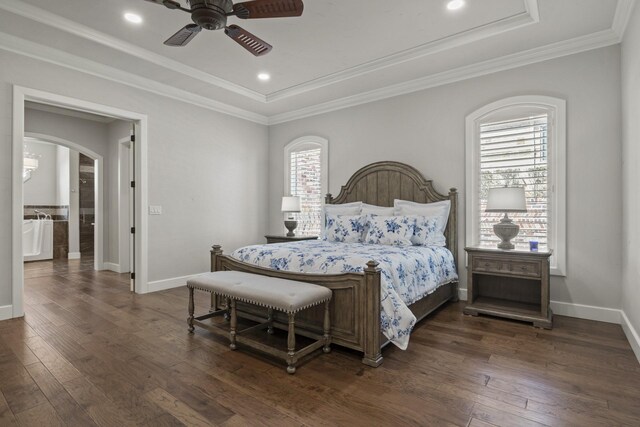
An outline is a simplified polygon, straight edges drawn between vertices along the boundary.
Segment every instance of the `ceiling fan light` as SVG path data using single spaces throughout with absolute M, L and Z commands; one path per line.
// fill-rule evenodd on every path
M 136 24 L 138 24 L 142 23 L 142 17 L 139 15 L 134 13 L 128 12 L 124 14 L 124 18 L 129 22 Z
M 447 3 L 447 9 L 450 10 L 457 10 L 465 6 L 465 1 L 463 0 L 452 0 Z

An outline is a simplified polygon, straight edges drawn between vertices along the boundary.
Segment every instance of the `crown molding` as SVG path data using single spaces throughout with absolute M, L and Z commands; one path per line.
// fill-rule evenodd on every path
M 526 11 L 521 13 L 440 39 L 400 52 L 390 55 L 334 73 L 295 86 L 271 93 L 266 96 L 266 103 L 278 101 L 347 80 L 359 77 L 363 75 L 447 50 L 455 48 L 539 22 L 539 16 L 537 0 L 524 0 Z
M 124 71 L 59 50 L 48 47 L 10 35 L 6 33 L 0 32 L 0 49 L 47 62 L 70 69 L 88 74 L 146 91 L 235 117 L 264 125 L 268 124 L 268 117 L 236 107 L 162 83 Z
M 208 84 L 213 85 L 256 101 L 265 102 L 266 96 L 244 87 L 169 58 L 93 29 L 84 25 L 18 0 L 1 0 L 0 8 L 10 12 L 74 35 L 119 51 Z
M 556 58 L 616 44 L 620 42 L 620 37 L 611 29 L 594 33 L 501 57 L 462 67 L 401 83 L 300 109 L 270 116 L 268 120 L 268 125 L 274 125 L 330 112 L 410 93 L 456 82 L 486 75 Z
M 502 19 L 394 54 L 365 63 L 269 94 L 265 95 L 153 52 L 29 4 L 16 0 L 1 0 L 0 8 L 10 12 L 119 51 L 189 77 L 221 88 L 259 102 L 269 103 L 300 95 L 333 84 L 358 77 L 369 73 L 467 44 L 539 22 L 538 0 L 523 0 L 525 11 L 510 17 Z
M 612 29 L 618 36 L 621 42 L 624 37 L 624 34 L 632 12 L 635 4 L 635 0 L 618 0 L 615 12 L 612 27 Z

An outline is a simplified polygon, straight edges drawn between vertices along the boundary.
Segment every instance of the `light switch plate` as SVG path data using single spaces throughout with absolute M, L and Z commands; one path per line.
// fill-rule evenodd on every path
M 162 213 L 162 206 L 158 206 L 150 205 L 149 208 L 149 214 L 152 215 L 161 215 Z

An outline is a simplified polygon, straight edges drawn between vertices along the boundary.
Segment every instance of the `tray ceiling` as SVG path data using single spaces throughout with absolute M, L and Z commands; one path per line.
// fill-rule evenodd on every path
M 312 114 L 319 106 L 339 106 L 350 100 L 387 90 L 383 97 L 392 96 L 394 87 L 400 94 L 420 80 L 427 87 L 453 73 L 530 52 L 539 54 L 591 48 L 617 43 L 633 0 L 467 0 L 465 8 L 455 11 L 446 10 L 446 0 L 404 0 L 398 3 L 384 0 L 306 0 L 303 17 L 259 20 L 229 19 L 275 46 L 265 57 L 254 57 L 220 32 L 205 31 L 184 48 L 171 48 L 161 44 L 165 39 L 190 21 L 189 15 L 140 0 L 3 0 L 0 4 L 0 48 L 43 57 L 52 62 L 74 64 L 74 68 L 90 67 L 119 80 L 128 80 L 139 87 L 152 86 L 158 91 L 170 88 L 178 99 L 183 92 L 185 101 L 203 104 L 210 108 L 262 122 L 285 120 L 302 110 Z M 143 23 L 135 26 L 122 18 L 125 11 L 142 15 Z M 255 77 L 261 72 L 270 73 L 271 81 L 261 82 Z

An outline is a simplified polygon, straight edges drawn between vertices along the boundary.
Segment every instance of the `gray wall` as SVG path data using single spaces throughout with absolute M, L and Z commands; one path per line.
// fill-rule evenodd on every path
M 277 202 L 283 194 L 283 147 L 293 139 L 306 135 L 317 135 L 329 139 L 329 191 L 336 194 L 352 173 L 362 166 L 375 161 L 394 160 L 407 163 L 417 168 L 444 193 L 450 187 L 457 187 L 460 192 L 459 203 L 460 259 L 464 259 L 463 252 L 465 233 L 465 117 L 476 109 L 493 101 L 516 95 L 535 94 L 559 97 L 567 100 L 568 127 L 567 202 L 568 219 L 567 242 L 567 276 L 552 278 L 552 300 L 606 307 L 619 308 L 621 300 L 621 198 L 620 47 L 613 46 L 393 98 L 270 127 L 270 232 L 281 232 L 281 216 Z M 461 267 L 462 288 L 466 282 L 466 274 Z
M 622 47 L 622 84 L 623 118 L 623 225 L 624 235 L 622 240 L 623 248 L 623 309 L 636 331 L 640 331 L 640 227 L 638 221 L 640 217 L 640 173 L 639 169 L 640 161 L 640 6 L 636 5 L 635 9 L 628 25 L 628 29 Z
M 115 83 L 22 56 L 2 51 L 0 55 L 0 189 L 0 306 L 11 304 L 11 168 L 12 84 L 29 87 L 145 114 L 149 117 L 148 178 L 150 203 L 164 206 L 164 215 L 149 217 L 149 280 L 153 281 L 208 271 L 210 244 L 219 242 L 228 250 L 261 240 L 267 225 L 267 163 L 268 132 L 266 127 Z

